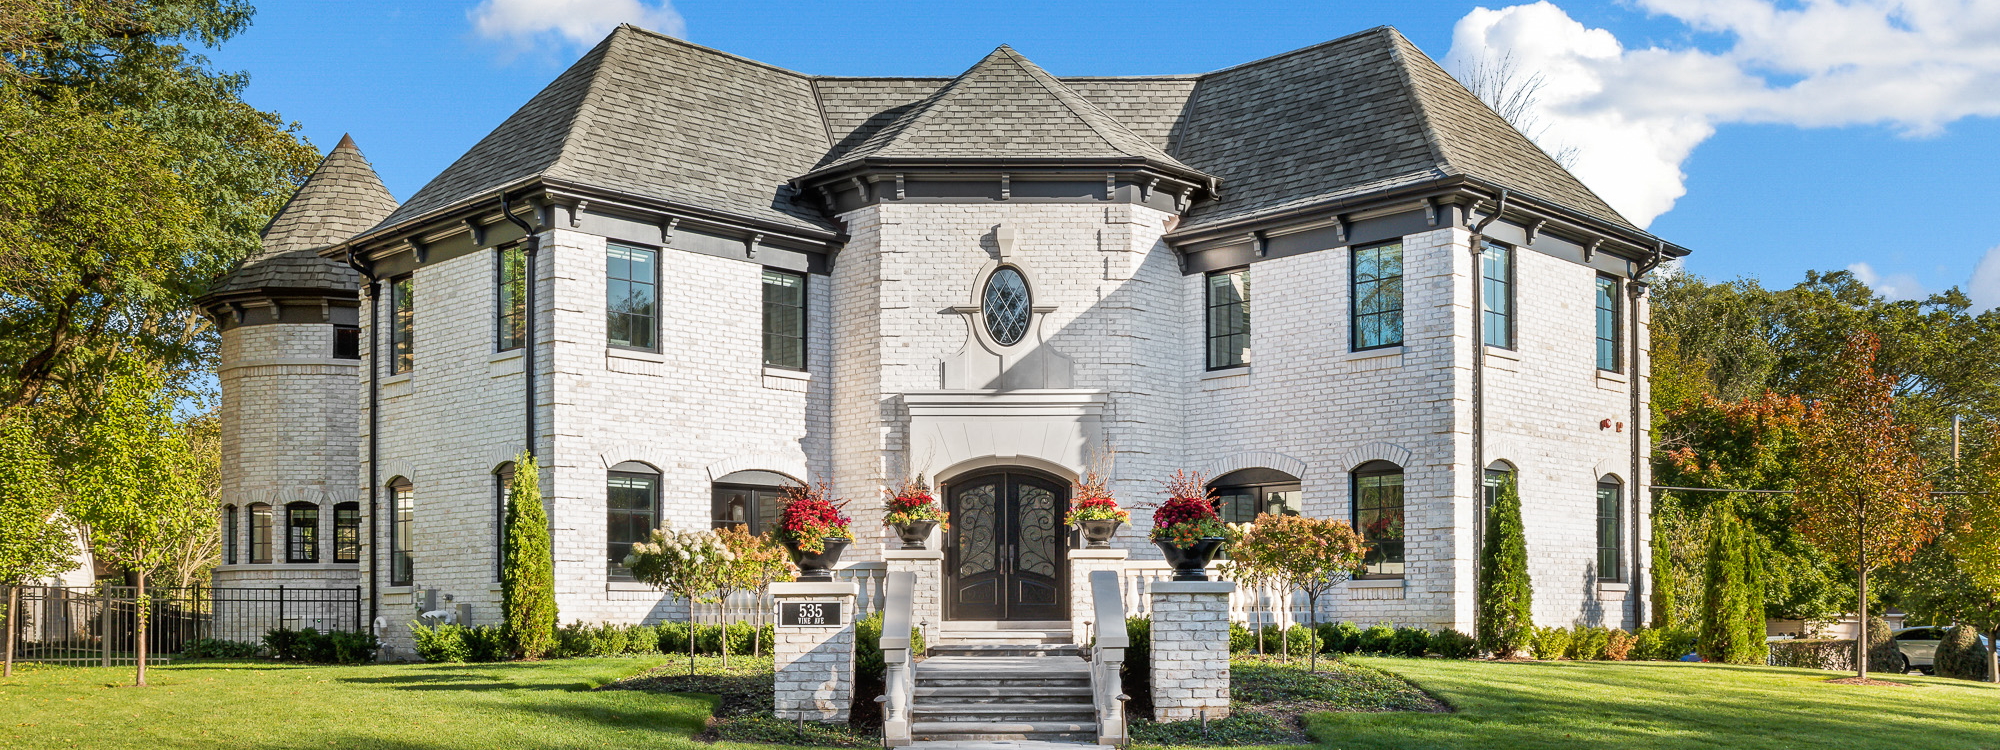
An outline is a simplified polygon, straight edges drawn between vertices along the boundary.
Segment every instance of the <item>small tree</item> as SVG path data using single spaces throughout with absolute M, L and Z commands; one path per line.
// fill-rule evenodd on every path
M 75 535 L 70 520 L 61 513 L 64 498 L 55 461 L 47 451 L 28 408 L 0 414 L 0 586 L 13 585 L 75 568 Z
M 137 374 L 117 376 L 108 384 L 94 414 L 75 435 L 75 465 L 89 468 L 69 476 L 72 514 L 89 529 L 94 556 L 134 575 L 136 608 L 135 645 L 136 669 L 135 686 L 146 686 L 150 600 L 146 590 L 148 572 L 168 563 L 176 544 L 187 537 L 202 534 L 217 521 L 200 483 L 202 468 L 184 430 L 173 420 L 173 403 L 157 379 Z
M 1942 550 L 1955 560 L 1956 575 L 1950 577 L 1964 582 L 1947 596 L 1957 603 L 1955 620 L 1984 630 L 1994 647 L 1985 649 L 1987 664 L 1985 671 L 1988 681 L 2000 684 L 2000 425 L 1988 424 L 1978 431 L 1983 443 L 1982 450 L 1975 452 L 1967 474 L 1969 494 L 1952 496 L 1955 501 L 1947 515 L 1947 527 L 1942 538 Z
M 733 585 L 727 580 L 733 574 L 735 555 L 714 530 L 676 531 L 668 521 L 650 533 L 648 541 L 634 544 L 623 563 L 636 579 L 687 601 L 689 606 L 688 631 L 690 675 L 694 673 L 694 658 L 697 635 L 694 607 L 695 603 L 720 601 L 720 596 Z M 722 639 L 722 652 L 728 652 L 726 625 Z
M 1653 583 L 1651 592 L 1652 602 L 1652 627 L 1670 629 L 1678 625 L 1675 615 L 1677 582 L 1679 571 L 1675 568 L 1666 537 L 1659 528 L 1661 518 L 1656 514 L 1653 518 L 1655 530 L 1650 543 Z
M 552 548 L 547 517 L 540 495 L 537 463 L 533 456 L 523 453 L 514 461 L 514 472 L 509 486 L 503 557 L 502 593 L 505 636 L 521 659 L 538 659 L 555 649 L 558 615 L 554 594 Z
M 732 553 L 732 557 L 724 563 L 716 578 L 719 586 L 718 599 L 725 601 L 736 592 L 754 592 L 760 595 L 771 583 L 794 580 L 796 570 L 783 547 L 766 535 L 751 536 L 742 525 L 730 525 L 717 532 L 720 542 Z M 753 629 L 753 655 L 761 655 L 761 627 Z M 723 652 L 723 666 L 727 667 L 727 633 L 725 624 Z
M 1509 658 L 1524 646 L 1533 633 L 1531 581 L 1527 566 L 1527 556 L 1517 481 L 1511 473 L 1501 480 L 1494 504 L 1489 514 L 1481 558 L 1481 577 L 1479 581 L 1476 627 L 1480 644 L 1497 658 Z
M 1710 544 L 1705 575 L 1697 650 L 1706 661 L 1737 664 L 1761 664 L 1767 654 L 1762 561 L 1753 534 L 1736 514 L 1734 504 L 1725 502 L 1711 507 Z
M 1858 622 L 1867 622 L 1869 573 L 1880 567 L 1905 561 L 1940 531 L 1940 515 L 1931 500 L 1924 463 L 1913 448 L 1908 428 L 1895 420 L 1894 376 L 1876 373 L 1873 364 L 1880 343 L 1866 332 L 1851 336 L 1836 367 L 1838 375 L 1829 394 L 1811 406 L 1804 425 L 1797 484 L 1797 530 L 1815 546 L 1856 573 Z M 1857 677 L 1867 679 L 1868 636 L 1864 629 L 1856 644 Z
M 1231 551 L 1239 569 L 1248 569 L 1254 576 L 1278 583 L 1288 596 L 1293 589 L 1305 593 L 1309 604 L 1309 620 L 1312 632 L 1317 633 L 1317 603 L 1320 597 L 1350 578 L 1361 563 L 1366 551 L 1363 539 L 1348 523 L 1338 520 L 1285 515 L 1261 514 L 1254 520 L 1251 528 Z M 1309 670 L 1316 671 L 1317 649 L 1312 649 Z M 1288 653 L 1288 643 L 1281 647 Z

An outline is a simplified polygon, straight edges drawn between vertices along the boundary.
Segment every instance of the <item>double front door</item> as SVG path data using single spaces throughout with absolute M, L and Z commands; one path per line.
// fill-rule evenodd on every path
M 1023 471 L 992 471 L 952 481 L 946 489 L 951 528 L 947 564 L 948 573 L 947 618 L 959 620 L 1061 620 L 1067 618 L 1066 532 L 1061 520 L 1067 508 L 1067 486 L 1038 473 Z

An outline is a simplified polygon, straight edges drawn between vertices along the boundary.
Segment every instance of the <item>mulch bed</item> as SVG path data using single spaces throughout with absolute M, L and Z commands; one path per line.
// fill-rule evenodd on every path
M 1133 738 L 1143 744 L 1194 746 L 1292 745 L 1312 743 L 1304 729 L 1304 715 L 1325 712 L 1386 712 L 1391 711 L 1448 712 L 1453 709 L 1404 679 L 1381 670 L 1322 657 L 1317 672 L 1308 672 L 1306 659 L 1279 660 L 1276 656 L 1238 656 L 1232 660 L 1231 716 L 1203 723 L 1199 720 L 1159 723 L 1139 718 L 1151 715 L 1150 705 L 1138 699 L 1128 703 L 1128 711 L 1141 704 L 1147 707 L 1129 713 Z
M 702 693 L 716 695 L 720 700 L 705 730 L 694 738 L 704 742 L 744 742 L 816 747 L 871 747 L 879 744 L 880 724 L 879 707 L 871 701 L 856 700 L 849 725 L 839 726 L 779 720 L 774 714 L 773 675 L 770 659 L 733 659 L 729 670 L 724 670 L 712 659 L 698 665 L 694 674 L 689 674 L 686 663 L 669 663 L 639 675 L 604 686 L 601 690 L 632 690 L 667 693 Z

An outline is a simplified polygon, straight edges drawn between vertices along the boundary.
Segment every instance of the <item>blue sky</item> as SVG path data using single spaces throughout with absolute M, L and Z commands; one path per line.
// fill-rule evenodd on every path
M 1908 296 L 1970 283 L 1981 306 L 2000 304 L 2000 252 L 1982 269 L 1981 261 L 2000 244 L 2000 221 L 1984 216 L 2000 197 L 2000 69 L 1988 41 L 2000 32 L 2000 3 L 1980 0 L 1652 0 L 1505 5 L 1423 1 L 1217 2 L 738 2 L 633 0 L 263 1 L 251 30 L 208 54 L 220 68 L 250 73 L 249 102 L 295 121 L 322 151 L 350 132 L 400 200 L 407 197 L 530 97 L 618 20 L 678 33 L 691 41 L 802 72 L 839 75 L 955 75 L 1004 42 L 1057 75 L 1192 73 L 1222 68 L 1380 25 L 1393 25 L 1450 69 L 1508 57 L 1517 69 L 1544 76 L 1538 138 L 1552 151 L 1572 148 L 1584 180 L 1651 231 L 1694 250 L 1687 269 L 1712 278 L 1757 277 L 1774 286 L 1795 283 L 1805 271 L 1855 268 L 1887 295 Z

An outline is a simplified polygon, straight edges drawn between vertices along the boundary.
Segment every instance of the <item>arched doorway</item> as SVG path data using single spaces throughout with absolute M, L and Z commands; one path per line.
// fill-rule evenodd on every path
M 944 488 L 952 527 L 947 545 L 945 617 L 954 620 L 1065 620 L 1069 617 L 1065 544 L 1067 537 L 1061 521 L 1068 504 L 1068 485 L 1042 472 L 1012 467 L 983 470 L 950 480 Z

